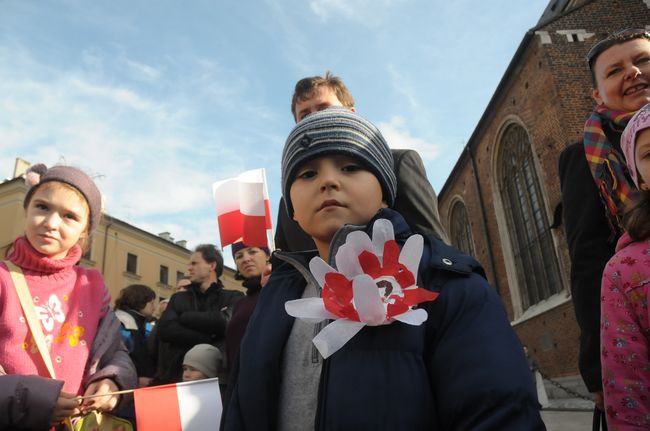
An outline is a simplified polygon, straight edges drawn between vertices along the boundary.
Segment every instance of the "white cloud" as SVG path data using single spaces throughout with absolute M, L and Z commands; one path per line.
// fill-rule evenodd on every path
M 149 65 L 126 58 L 123 58 L 122 60 L 124 64 L 129 70 L 135 74 L 136 79 L 144 81 L 153 81 L 159 78 L 161 72 L 157 69 Z
M 392 85 L 397 94 L 401 95 L 406 100 L 411 111 L 416 113 L 421 111 L 421 107 L 416 95 L 417 94 L 411 81 L 404 76 L 397 68 L 394 64 L 388 64 L 387 70 L 391 78 Z
M 406 126 L 404 118 L 400 116 L 393 116 L 388 123 L 378 123 L 377 125 L 391 148 L 398 149 L 411 149 L 417 151 L 424 160 L 432 160 L 438 157 L 439 153 L 439 147 L 420 138 L 412 136 Z
M 367 26 L 376 26 L 381 24 L 388 14 L 388 9 L 400 0 L 311 0 L 309 4 L 310 8 L 321 20 L 326 21 L 332 18 L 337 18 L 341 17 L 356 21 Z
M 241 156 L 236 154 L 237 150 L 223 146 L 214 131 L 200 130 L 196 125 L 196 107 L 182 97 L 171 94 L 162 102 L 133 88 L 104 81 L 95 75 L 89 76 L 82 71 L 55 69 L 36 61 L 18 47 L 0 47 L 0 58 L 11 60 L 0 66 L 0 141 L 2 151 L 0 178 L 10 177 L 14 158 L 21 157 L 31 162 L 63 163 L 80 167 L 96 178 L 99 188 L 105 196 L 108 213 L 119 218 L 139 221 L 153 218 L 159 222 L 148 224 L 153 232 L 164 231 L 168 218 L 180 215 L 187 223 L 181 235 L 186 239 L 198 241 L 205 232 L 194 223 L 200 213 L 211 214 L 212 202 L 210 184 L 241 165 Z M 84 58 L 97 67 L 107 63 L 95 53 Z M 216 238 L 215 234 L 203 241 Z

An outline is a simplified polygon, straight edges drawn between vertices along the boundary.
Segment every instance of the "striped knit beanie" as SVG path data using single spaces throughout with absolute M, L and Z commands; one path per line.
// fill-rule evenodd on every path
M 367 120 L 346 108 L 333 107 L 309 115 L 297 124 L 290 133 L 286 141 L 282 156 L 282 187 L 283 195 L 289 216 L 293 217 L 293 207 L 290 197 L 290 189 L 298 169 L 306 162 L 312 159 L 332 154 L 341 154 L 349 156 L 359 161 L 374 174 L 381 186 L 383 193 L 383 198 L 390 208 L 394 204 L 396 192 L 396 179 L 393 169 L 393 158 L 388 145 L 378 129 Z

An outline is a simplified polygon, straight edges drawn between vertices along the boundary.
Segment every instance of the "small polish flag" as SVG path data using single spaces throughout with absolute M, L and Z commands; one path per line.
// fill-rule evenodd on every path
M 163 430 L 188 431 L 218 430 L 223 409 L 220 392 L 218 378 L 211 378 L 202 380 L 142 388 L 134 391 L 137 431 L 158 431 Z
M 212 185 L 217 215 L 222 248 L 230 244 L 241 241 L 250 246 L 263 247 L 268 247 L 267 229 L 272 229 L 269 199 L 265 174 L 265 170 L 261 168 L 244 172 L 237 177 L 216 182 Z

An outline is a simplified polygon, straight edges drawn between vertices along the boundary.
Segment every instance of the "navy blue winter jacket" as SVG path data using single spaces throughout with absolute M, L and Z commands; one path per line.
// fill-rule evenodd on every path
M 435 301 L 420 304 L 428 313 L 428 319 L 419 327 L 396 322 L 386 326 L 365 327 L 337 352 L 324 361 L 318 392 L 317 430 L 545 430 L 540 417 L 534 389 L 521 345 L 511 327 L 500 299 L 484 278 L 482 269 L 477 261 L 432 237 L 425 237 L 424 250 L 418 274 L 418 286 L 441 293 Z M 295 319 L 285 312 L 285 301 L 301 297 L 307 281 L 291 264 L 279 264 L 276 259 L 271 280 L 263 290 L 241 346 L 238 373 L 225 420 L 225 430 L 276 430 L 277 426 L 281 362 L 284 347 Z M 375 218 L 387 218 L 393 223 L 396 239 L 401 246 L 411 233 L 404 220 L 396 211 L 382 209 Z M 316 252 L 291 253 L 288 260 L 299 260 L 305 266 Z

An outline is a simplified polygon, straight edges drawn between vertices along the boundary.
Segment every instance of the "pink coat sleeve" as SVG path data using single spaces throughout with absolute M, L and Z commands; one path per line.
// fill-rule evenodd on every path
M 601 352 L 603 387 L 608 426 L 610 430 L 650 430 L 650 370 L 648 332 L 649 327 L 647 303 L 650 286 L 650 256 L 629 252 L 633 246 L 624 249 L 613 257 L 606 266 L 602 279 L 601 294 Z

